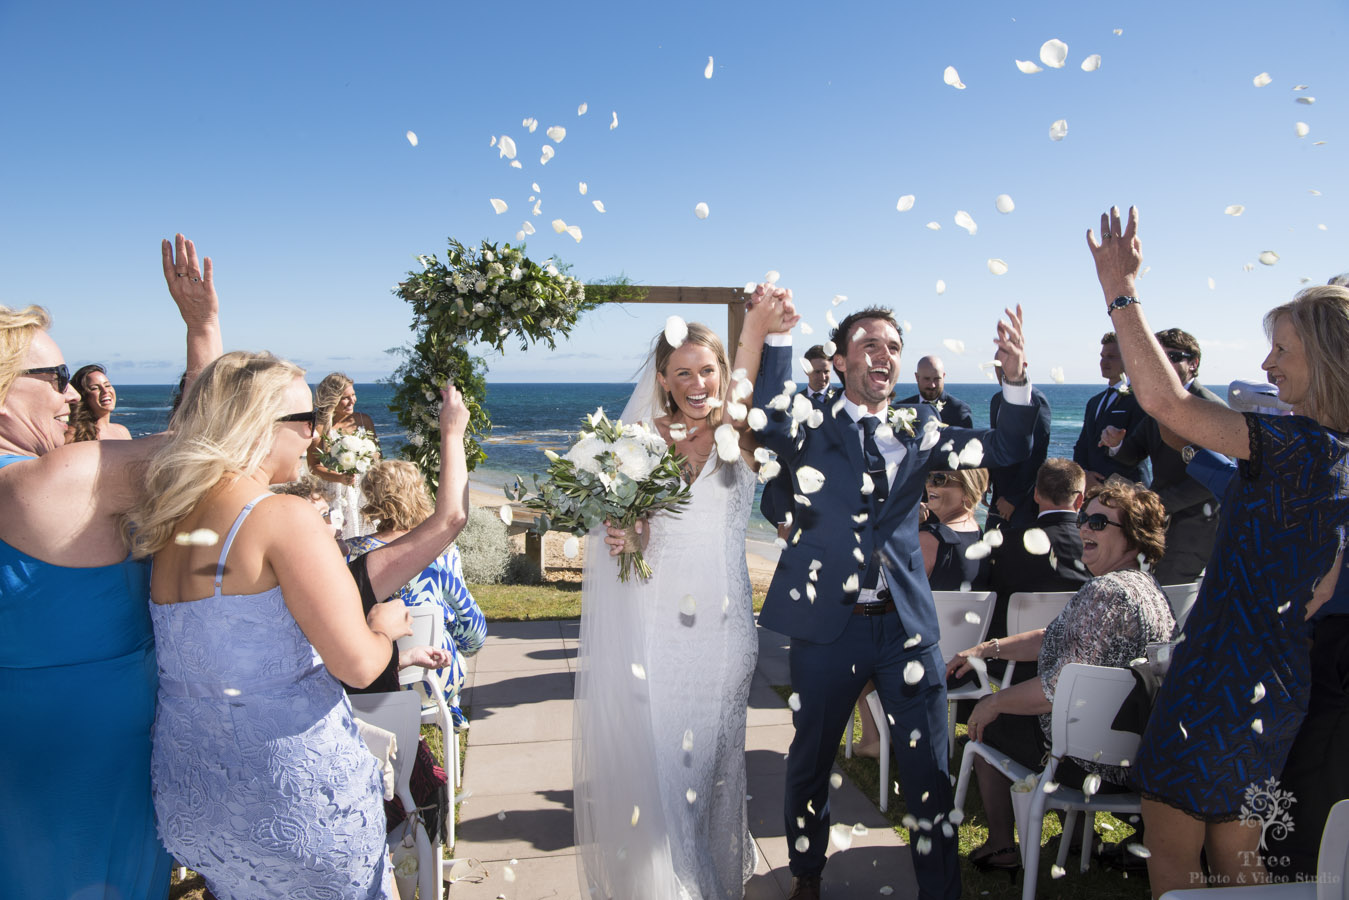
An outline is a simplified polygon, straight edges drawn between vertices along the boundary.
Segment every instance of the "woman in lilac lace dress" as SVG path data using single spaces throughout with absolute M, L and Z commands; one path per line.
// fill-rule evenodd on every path
M 301 369 L 265 354 L 230 353 L 208 366 L 186 396 L 175 420 L 175 431 L 151 463 L 146 477 L 147 497 L 130 514 L 126 535 L 136 557 L 154 554 L 150 608 L 160 674 L 151 766 L 153 796 L 160 834 L 172 855 L 204 876 L 210 890 L 221 900 L 285 897 L 338 900 L 388 897 L 391 889 L 381 783 L 376 763 L 357 734 L 348 701 L 337 679 L 364 686 L 384 670 L 395 638 L 411 632 L 402 604 L 378 604 L 366 622 L 357 591 L 330 533 L 313 506 L 302 498 L 270 494 L 267 485 L 293 480 L 313 434 L 312 400 Z

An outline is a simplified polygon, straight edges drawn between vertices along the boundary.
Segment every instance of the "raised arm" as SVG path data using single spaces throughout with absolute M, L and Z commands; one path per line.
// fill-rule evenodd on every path
M 1101 238 L 1098 242 L 1090 228 L 1086 236 L 1093 258 L 1132 388 L 1144 410 L 1164 426 L 1191 442 L 1229 456 L 1244 459 L 1250 456 L 1248 427 L 1243 415 L 1224 406 L 1193 395 L 1185 390 L 1156 340 L 1138 302 L 1120 303 L 1121 298 L 1137 298 L 1136 283 L 1142 260 L 1138 228 L 1139 217 L 1136 207 L 1130 207 L 1127 223 L 1122 226 L 1118 207 L 1113 208 L 1101 218 Z
M 765 343 L 771 334 L 789 338 L 791 330 L 800 319 L 794 308 L 791 291 L 760 283 L 745 305 L 745 319 L 738 345 L 734 350 L 733 371 L 743 370 L 747 381 L 758 391 L 761 386 L 759 376 Z M 751 455 L 759 442 L 745 420 L 733 423 L 741 433 L 741 446 L 748 463 L 757 470 L 758 464 Z M 745 403 L 752 406 L 755 398 L 751 396 Z
M 204 367 L 223 353 L 223 348 L 218 316 L 219 306 L 213 280 L 213 264 L 209 256 L 199 261 L 194 243 L 178 232 L 172 244 L 167 240 L 162 240 L 161 249 L 164 277 L 170 293 L 187 327 L 187 350 L 186 373 L 183 390 L 184 394 Z
M 367 554 L 367 571 L 376 597 L 382 600 L 392 595 L 444 552 L 462 530 L 468 515 L 468 481 L 464 443 L 464 436 L 469 417 L 469 412 L 458 389 L 452 384 L 443 389 L 440 418 L 441 470 L 435 506 L 431 516 L 400 538 Z

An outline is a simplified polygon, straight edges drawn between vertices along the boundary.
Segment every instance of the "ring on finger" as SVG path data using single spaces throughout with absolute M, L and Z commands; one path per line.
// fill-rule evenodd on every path
M 201 279 L 196 277 L 193 277 L 189 280 L 193 283 L 197 283 L 201 281 Z

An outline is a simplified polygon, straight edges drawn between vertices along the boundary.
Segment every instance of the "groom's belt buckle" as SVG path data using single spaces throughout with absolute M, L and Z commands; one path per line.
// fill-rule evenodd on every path
M 876 590 L 870 589 L 864 589 L 860 591 L 858 599 L 854 606 L 853 614 L 864 616 L 879 616 L 895 610 L 891 592 L 887 589 Z

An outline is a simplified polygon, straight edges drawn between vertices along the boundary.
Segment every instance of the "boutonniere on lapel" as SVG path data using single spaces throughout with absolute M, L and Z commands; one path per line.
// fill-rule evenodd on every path
M 936 412 L 939 417 L 943 412 L 945 404 L 946 405 L 945 401 L 937 400 L 931 404 Z
M 911 437 L 915 436 L 914 425 L 917 419 L 917 410 L 911 407 L 898 407 L 889 409 L 886 423 L 894 433 L 902 434 Z

